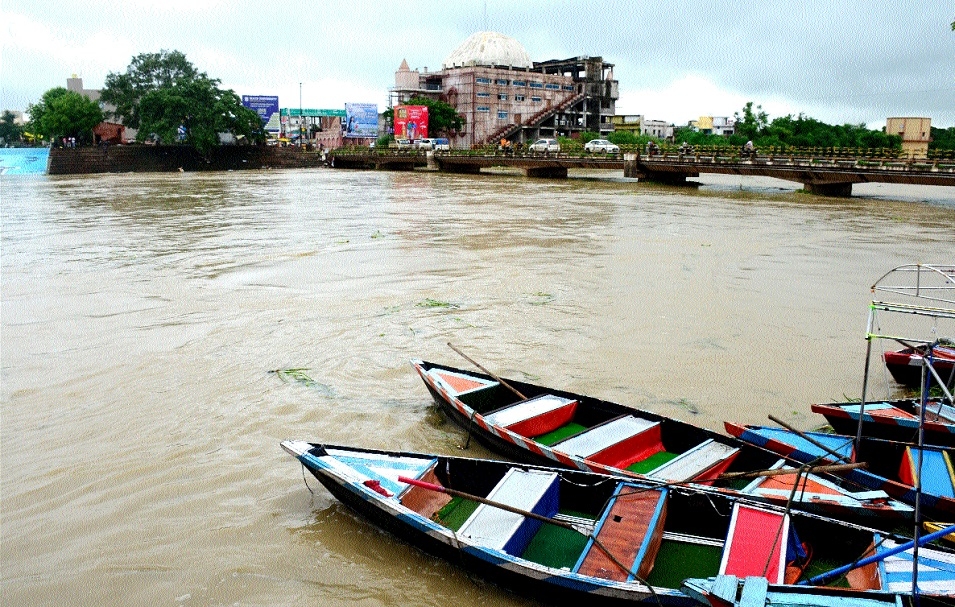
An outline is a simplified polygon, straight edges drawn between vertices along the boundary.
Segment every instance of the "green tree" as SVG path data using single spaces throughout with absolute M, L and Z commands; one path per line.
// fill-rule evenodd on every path
M 4 110 L 0 122 L 0 143 L 7 144 L 17 143 L 21 141 L 23 132 L 22 127 L 15 122 L 16 118 L 15 114 L 9 110 Z
M 233 91 L 219 89 L 220 81 L 198 71 L 180 51 L 163 51 L 156 53 L 146 53 L 134 57 L 124 74 L 108 74 L 101 99 L 115 106 L 113 114 L 121 119 L 126 126 L 138 129 L 137 140 L 142 141 L 155 135 L 163 142 L 183 141 L 204 152 L 219 144 L 219 133 L 228 133 L 255 143 L 265 142 L 266 133 L 257 112 L 241 105 L 240 98 Z M 180 126 L 185 129 L 185 140 L 179 137 Z
M 757 105 L 755 112 L 753 109 L 753 102 L 751 101 L 744 105 L 742 118 L 738 112 L 734 114 L 736 122 L 735 131 L 744 138 L 750 140 L 754 140 L 763 134 L 768 124 L 768 116 L 766 112 L 762 110 L 761 105 Z
M 420 105 L 428 107 L 429 135 L 448 134 L 461 131 L 465 124 L 465 118 L 459 114 L 453 106 L 443 101 L 422 97 L 413 97 L 405 105 Z M 382 114 L 389 124 L 393 125 L 393 108 L 389 108 Z
M 31 104 L 28 108 L 31 131 L 54 141 L 64 137 L 75 137 L 79 143 L 92 143 L 92 129 L 103 120 L 104 116 L 100 106 L 85 96 L 61 87 L 56 87 L 45 92 L 37 104 Z
M 930 149 L 943 150 L 955 150 L 955 127 L 950 127 L 946 129 L 931 127 L 931 140 L 929 146 Z
M 105 104 L 110 104 L 116 108 L 112 113 L 116 117 L 120 118 L 127 127 L 135 129 L 141 128 L 140 106 L 143 96 L 154 91 L 174 88 L 179 84 L 193 80 L 201 75 L 182 52 L 161 50 L 157 53 L 145 53 L 134 56 L 125 73 L 108 73 L 100 98 Z

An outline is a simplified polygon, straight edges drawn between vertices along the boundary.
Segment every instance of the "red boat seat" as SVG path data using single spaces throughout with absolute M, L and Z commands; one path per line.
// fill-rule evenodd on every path
M 570 422 L 574 415 L 577 405 L 577 401 L 572 399 L 553 395 L 545 394 L 498 409 L 484 416 L 485 422 L 492 425 L 502 427 L 508 430 L 529 438 L 542 435 L 553 431 Z
M 633 463 L 647 458 L 656 453 L 664 450 L 660 433 L 660 422 L 655 422 L 629 415 L 625 415 L 593 427 L 552 445 L 554 450 L 616 468 L 625 468 Z
M 789 516 L 779 513 L 736 503 L 734 508 L 720 566 L 720 575 L 734 575 L 741 578 L 752 576 L 764 577 L 772 583 L 783 584 L 785 572 L 785 559 L 790 535 L 789 530 Z

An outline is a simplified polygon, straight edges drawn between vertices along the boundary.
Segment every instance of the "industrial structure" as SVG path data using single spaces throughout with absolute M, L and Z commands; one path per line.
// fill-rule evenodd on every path
M 529 142 L 541 137 L 573 137 L 584 131 L 607 134 L 613 131 L 612 117 L 615 113 L 615 102 L 619 98 L 618 81 L 613 78 L 613 66 L 598 57 L 581 56 L 563 60 L 532 61 L 524 48 L 517 40 L 495 32 L 477 32 L 448 55 L 439 71 L 411 70 L 404 59 L 395 75 L 395 85 L 390 91 L 389 106 L 405 104 L 415 97 L 425 97 L 450 103 L 466 121 L 461 133 L 449 134 L 453 148 L 467 148 L 506 139 L 516 143 Z

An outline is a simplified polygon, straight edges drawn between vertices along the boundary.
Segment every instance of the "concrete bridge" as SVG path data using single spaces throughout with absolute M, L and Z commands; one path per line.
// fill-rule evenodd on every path
M 843 158 L 827 156 L 759 155 L 750 158 L 697 154 L 672 154 L 648 156 L 637 154 L 608 155 L 596 154 L 541 154 L 468 151 L 432 152 L 389 152 L 338 152 L 332 154 L 333 166 L 341 168 L 370 168 L 392 170 L 412 170 L 418 167 L 430 166 L 444 172 L 475 174 L 490 167 L 509 167 L 521 169 L 528 177 L 551 178 L 566 178 L 570 169 L 592 169 L 623 170 L 625 177 L 672 184 L 685 183 L 687 179 L 705 173 L 766 176 L 801 183 L 808 192 L 832 196 L 850 196 L 853 183 L 882 182 L 886 183 L 955 186 L 955 161 L 910 160 L 906 159 Z

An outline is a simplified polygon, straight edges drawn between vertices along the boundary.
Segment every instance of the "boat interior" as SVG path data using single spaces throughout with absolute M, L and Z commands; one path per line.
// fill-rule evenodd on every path
M 386 494 L 422 517 L 454 531 L 457 536 L 529 561 L 574 573 L 619 581 L 642 580 L 657 587 L 678 588 L 685 578 L 724 575 L 766 577 L 777 583 L 791 583 L 855 560 L 875 549 L 880 539 L 870 531 L 851 527 L 834 528 L 830 522 L 812 517 L 793 520 L 789 514 L 733 500 L 722 494 L 677 489 L 574 471 L 524 467 L 505 462 L 442 457 L 398 465 L 355 464 L 355 456 L 348 454 L 351 476 L 370 476 L 387 469 L 372 480 L 396 492 Z M 460 496 L 453 496 L 418 486 L 393 483 L 398 473 L 558 521 L 556 525 Z M 875 564 L 855 571 L 835 581 L 837 587 L 878 588 L 882 582 Z

